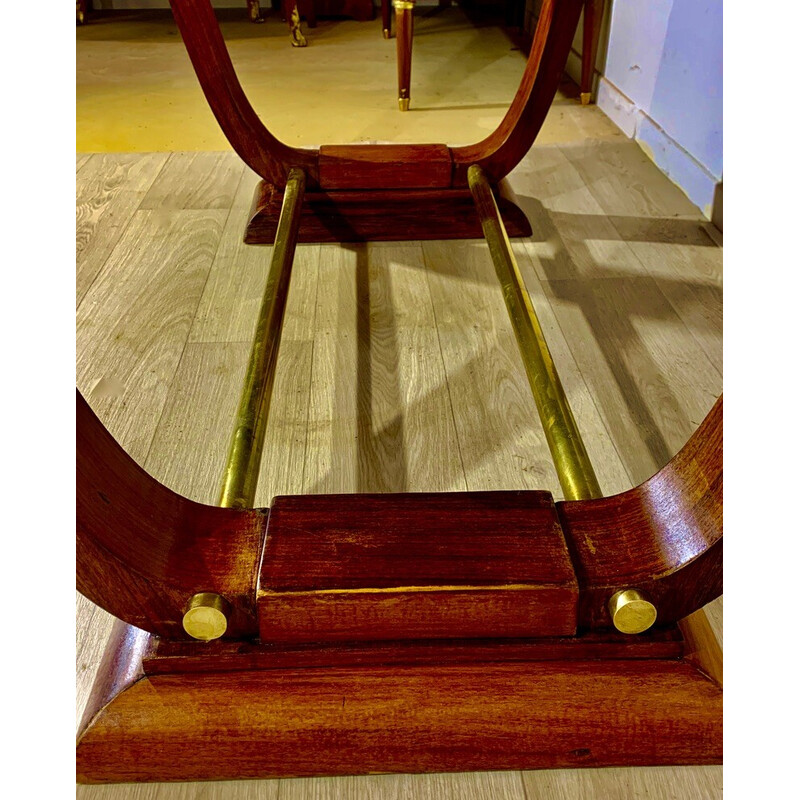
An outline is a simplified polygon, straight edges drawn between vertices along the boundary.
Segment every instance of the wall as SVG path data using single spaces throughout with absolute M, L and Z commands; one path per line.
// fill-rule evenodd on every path
M 721 208 L 714 214 L 715 193 L 720 205 L 723 168 L 722 63 L 722 0 L 607 0 L 595 66 L 598 77 L 596 89 L 597 105 L 629 136 L 635 139 L 655 162 L 710 218 L 719 216 Z M 582 35 L 580 26 L 567 67 L 567 72 L 577 83 L 580 79 Z M 541 5 L 541 0 L 528 0 L 535 17 Z

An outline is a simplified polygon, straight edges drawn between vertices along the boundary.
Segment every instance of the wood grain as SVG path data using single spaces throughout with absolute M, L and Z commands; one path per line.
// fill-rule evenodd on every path
M 529 489 L 548 488 L 557 495 L 558 482 L 541 428 L 489 253 L 485 243 L 456 242 L 452 243 L 426 242 L 423 247 L 440 344 L 468 490 Z
M 657 607 L 659 622 L 678 622 L 722 593 L 722 402 L 721 398 L 682 450 L 657 474 L 637 488 L 622 494 L 597 500 L 561 502 L 557 508 L 581 586 L 579 625 L 590 628 L 611 626 L 607 602 L 617 590 L 634 587 L 645 593 Z
M 409 188 L 396 190 L 350 190 L 306 193 L 301 213 L 299 242 L 362 242 L 473 238 L 482 238 L 482 231 L 469 189 L 417 189 Z M 274 185 L 262 182 L 254 198 L 245 238 L 248 244 L 270 244 L 274 241 L 283 195 Z M 532 231 L 526 217 L 514 203 L 501 195 L 496 198 L 510 237 L 527 236 Z
M 658 659 L 677 660 L 684 655 L 684 644 L 678 629 L 674 626 L 652 632 L 644 637 L 628 636 L 614 632 L 588 633 L 568 637 L 545 639 L 453 639 L 295 645 L 286 646 L 260 643 L 246 643 L 221 640 L 210 643 L 157 639 L 144 657 L 143 668 L 146 675 L 198 673 L 270 669 L 348 667 L 402 665 L 427 665 L 548 661 L 582 661 L 600 658 L 623 659 Z
M 457 667 L 374 667 L 367 669 L 289 670 L 143 678 L 105 707 L 81 737 L 78 748 L 78 775 L 81 782 L 352 774 L 380 771 L 443 771 L 553 766 L 642 765 L 717 762 L 721 759 L 721 691 L 687 663 L 671 661 L 609 661 L 592 662 L 461 665 Z M 217 736 L 214 731 L 236 729 L 236 737 Z
M 167 213 L 139 211 L 109 256 L 102 273 L 82 302 L 77 315 L 77 384 L 113 435 L 139 463 L 143 463 L 181 356 L 216 249 L 226 212 L 218 210 Z
M 234 153 L 197 153 L 172 153 L 140 204 L 142 209 L 230 209 L 235 191 L 240 182 L 244 166 Z
M 564 146 L 560 148 L 605 214 L 618 235 L 654 279 L 658 287 L 713 364 L 722 364 L 722 251 L 708 232 L 709 224 L 698 218 L 691 204 L 677 187 L 647 180 L 652 173 L 652 164 L 638 148 L 628 148 L 607 142 L 603 147 L 590 150 L 584 145 Z
M 227 509 L 195 503 L 162 486 L 133 461 L 106 431 L 83 398 L 78 393 L 76 431 L 76 562 L 77 588 L 83 595 L 115 616 L 152 633 L 168 637 L 186 638 L 181 622 L 190 598 L 197 592 L 216 592 L 229 604 L 227 636 L 242 638 L 255 635 L 255 586 L 267 516 L 260 511 Z
M 307 642 L 409 639 L 572 635 L 576 629 L 577 585 L 550 494 L 543 492 L 517 493 L 471 493 L 356 495 L 276 498 L 272 508 L 258 591 L 260 637 L 262 642 Z
M 438 350 L 437 321 L 416 280 L 428 276 L 419 245 L 377 245 L 364 248 L 362 269 L 373 272 L 380 257 L 379 279 L 373 277 L 368 317 L 381 320 L 372 330 L 383 344 L 373 343 L 371 394 L 354 403 L 359 372 L 369 361 L 357 360 L 355 254 L 334 247 L 325 257 L 324 279 L 319 283 L 326 335 L 314 335 L 316 324 L 308 323 L 308 365 L 313 355 L 313 389 L 304 371 L 278 368 L 278 380 L 285 379 L 286 408 L 293 408 L 293 394 L 305 388 L 311 404 L 307 445 L 299 444 L 301 467 L 289 470 L 277 493 L 340 491 L 431 490 L 464 490 L 467 486 L 459 452 L 461 447 L 487 456 L 484 473 L 478 468 L 481 462 L 469 461 L 470 488 L 491 488 L 491 460 L 503 464 L 502 453 L 513 463 L 515 452 L 527 458 L 532 449 L 524 437 L 497 438 L 495 426 L 475 423 L 470 397 L 480 401 L 481 390 L 472 391 L 472 382 L 488 371 L 475 368 L 449 390 L 444 371 L 465 362 L 464 350 Z M 488 796 L 547 799 L 566 797 L 608 798 L 649 797 L 721 798 L 721 769 L 717 767 L 638 768 L 630 769 L 594 769 L 516 772 L 373 776 L 262 781 L 77 787 L 81 800 L 100 798 L 159 800 L 276 797 L 280 785 L 281 797 L 450 797 L 483 799 Z M 509 181 L 523 202 L 541 199 L 531 216 L 534 226 L 545 212 L 552 223 L 545 237 L 524 243 L 537 254 L 523 269 L 541 270 L 540 259 L 549 265 L 548 252 L 558 253 L 559 242 L 569 239 L 571 215 L 589 214 L 609 220 L 600 230 L 595 222 L 586 228 L 594 265 L 620 267 L 636 292 L 637 278 L 673 274 L 680 280 L 718 283 L 719 276 L 706 271 L 716 262 L 692 256 L 710 252 L 692 243 L 687 250 L 672 239 L 657 242 L 659 274 L 648 274 L 640 258 L 619 260 L 619 219 L 634 214 L 631 230 L 638 236 L 648 235 L 642 212 L 628 212 L 618 205 L 605 210 L 599 199 L 591 209 L 582 204 L 580 187 L 587 187 L 579 169 L 572 188 L 565 186 L 557 213 L 544 208 L 557 173 L 553 171 L 552 148 L 537 146 Z M 546 297 L 555 328 L 546 331 L 552 349 L 559 330 L 567 358 L 557 360 L 565 384 L 573 364 L 572 380 L 585 398 L 578 403 L 574 388 L 567 389 L 572 403 L 595 407 L 603 426 L 596 431 L 583 411 L 579 419 L 590 448 L 600 443 L 611 455 L 619 448 L 617 466 L 608 458 L 594 456 L 597 471 L 605 491 L 622 491 L 653 473 L 653 455 L 619 441 L 620 427 L 604 427 L 623 398 L 607 389 L 614 383 L 583 380 L 584 369 L 591 377 L 593 360 L 603 355 L 594 341 L 605 328 L 576 325 L 562 300 Z M 186 471 L 206 475 L 213 485 L 196 491 L 216 491 L 215 465 L 203 463 L 214 458 L 197 447 L 209 422 L 191 413 L 170 423 L 170 430 L 184 429 L 171 451 L 166 437 L 148 460 L 149 441 L 135 433 L 161 412 L 147 381 L 138 381 L 123 404 L 110 404 L 103 417 L 117 436 L 132 442 L 150 470 L 164 469 L 179 478 L 183 462 Z M 492 352 L 506 321 L 501 298 L 496 315 L 482 316 L 482 294 L 496 291 L 496 282 L 478 279 L 454 257 L 440 264 L 430 263 L 427 268 L 438 271 L 444 285 L 441 302 L 433 303 L 439 316 L 474 315 Z M 106 306 L 123 305 L 134 281 L 146 286 L 149 275 L 162 269 L 166 242 L 154 248 L 148 239 L 165 239 L 165 228 L 154 227 L 129 242 L 131 250 L 141 249 L 140 267 L 105 295 Z M 645 199 L 651 220 L 679 212 L 684 220 L 691 219 L 673 200 L 674 186 L 647 160 L 636 172 L 632 191 Z M 666 347 L 655 352 L 657 370 L 683 350 L 684 329 L 697 338 L 690 314 L 682 329 L 672 308 L 663 314 L 638 317 L 637 336 L 663 338 Z M 86 327 L 79 341 L 79 352 L 108 347 L 108 362 L 127 357 L 125 349 L 149 334 L 153 324 L 132 327 L 130 336 L 107 342 L 101 326 Z M 85 687 L 98 644 L 109 628 L 87 628 L 86 615 L 94 608 L 85 600 L 79 605 L 80 663 L 87 665 L 80 682 Z M 661 405 L 664 395 L 657 392 L 633 396 L 640 415 L 647 411 L 657 428 L 668 433 L 674 424 L 674 408 Z M 583 155 L 590 162 L 593 153 L 603 169 L 591 179 L 591 191 L 610 185 L 614 170 L 600 142 L 594 142 Z M 697 359 L 695 347 L 681 363 L 686 376 L 694 377 L 722 364 L 708 358 Z M 286 440 L 267 441 L 264 462 L 283 464 Z M 704 389 L 685 380 L 677 397 L 680 403 L 693 403 Z M 579 110 L 590 138 L 603 127 L 590 121 L 601 113 L 590 108 Z M 193 406 L 191 389 L 179 389 L 184 378 L 169 377 L 167 395 L 178 389 L 188 406 Z M 234 297 L 220 296 L 219 316 L 237 315 Z M 515 390 L 529 414 L 523 373 L 519 373 Z M 407 414 L 405 397 L 413 395 L 421 400 L 418 414 Z M 536 479 L 528 488 L 558 490 L 553 475 L 550 482 Z M 669 458 L 681 447 L 682 432 L 664 450 Z M 597 318 L 614 331 L 616 319 L 598 312 Z M 712 402 L 682 430 L 690 434 Z M 710 605 L 713 620 L 721 620 L 721 600 Z M 158 359 L 158 349 L 138 346 L 145 357 Z M 190 369 L 181 373 L 191 385 L 199 386 L 197 377 Z M 183 303 L 181 292 L 168 292 L 169 304 Z M 110 619 L 102 612 L 91 617 L 91 625 Z M 406 360 L 406 366 L 394 367 L 394 351 Z M 525 275 L 539 311 L 537 288 Z M 368 448 L 358 446 L 369 430 L 372 440 Z M 691 272 L 693 264 L 703 270 L 701 277 Z M 305 470 L 306 482 L 294 483 Z M 694 219 L 702 225 L 700 214 L 694 208 Z M 231 264 L 241 256 L 232 250 Z M 513 339 L 504 344 L 515 352 Z M 635 157 L 637 145 L 627 142 Z M 627 160 L 620 160 L 625 175 Z M 332 419 L 337 432 L 331 436 Z
M 379 145 L 324 145 L 320 147 L 319 160 L 319 184 L 323 190 L 406 188 L 446 188 L 450 186 L 452 164 L 448 147 L 443 144 L 422 144 L 416 145 L 383 144 Z
M 78 306 L 108 259 L 149 189 L 167 160 L 167 154 L 93 154 L 78 160 L 80 179 L 77 184 L 76 229 L 76 292 Z

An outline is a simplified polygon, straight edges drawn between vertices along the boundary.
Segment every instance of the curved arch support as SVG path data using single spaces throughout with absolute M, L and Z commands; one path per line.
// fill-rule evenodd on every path
M 76 543 L 77 588 L 81 593 L 113 615 L 148 632 L 170 638 L 188 638 L 180 624 L 189 599 L 197 592 L 216 592 L 230 605 L 226 637 L 237 639 L 256 635 L 255 592 L 258 568 L 268 514 L 259 510 L 226 509 L 198 504 L 171 491 L 145 472 L 116 442 L 78 392 L 77 396 Z
M 272 135 L 259 118 L 246 96 L 236 74 L 214 13 L 210 0 L 170 0 L 173 13 L 196 74 L 212 111 L 230 144 L 247 165 L 268 182 L 279 187 L 284 187 L 289 169 L 299 167 L 305 171 L 310 182 L 316 183 L 318 176 L 318 151 L 311 149 L 301 149 L 289 147 Z
M 483 141 L 470 146 L 450 148 L 440 145 L 373 145 L 329 146 L 329 160 L 349 162 L 340 168 L 328 172 L 324 184 L 325 190 L 375 189 L 375 174 L 381 177 L 381 188 L 404 190 L 434 186 L 467 187 L 467 169 L 472 164 L 479 164 L 492 182 L 498 182 L 515 167 L 531 147 L 548 112 L 559 83 L 584 0 L 545 0 L 520 86 L 506 115 L 496 130 Z M 289 168 L 300 167 L 305 171 L 311 188 L 319 183 L 319 150 L 289 147 L 274 136 L 261 121 L 248 100 L 238 80 L 209 0 L 170 0 L 174 15 L 201 86 L 215 116 L 233 148 L 252 169 L 273 186 L 283 188 Z M 417 171 L 425 174 L 422 182 L 410 184 L 403 169 L 387 170 L 386 166 L 396 161 L 398 148 L 403 151 L 406 162 L 413 162 Z M 441 158 L 438 148 L 445 150 L 452 165 L 450 177 L 440 182 Z M 350 166 L 354 160 L 358 165 L 358 175 L 367 176 L 362 182 L 354 178 Z
M 580 587 L 578 623 L 581 628 L 611 628 L 608 600 L 619 589 L 634 588 L 643 591 L 657 607 L 657 624 L 679 621 L 722 594 L 722 500 L 723 472 L 722 453 L 723 401 L 720 397 L 701 425 L 678 454 L 661 470 L 646 482 L 627 492 L 596 500 L 562 502 L 556 506 L 573 560 Z
M 551 613 L 561 613 L 559 633 L 612 627 L 607 602 L 618 589 L 639 589 L 657 606 L 659 625 L 678 622 L 722 593 L 722 398 L 682 450 L 662 470 L 640 486 L 610 498 L 553 504 L 548 492 L 509 492 L 389 496 L 301 497 L 278 499 L 270 526 L 270 548 L 264 550 L 269 511 L 220 508 L 195 503 L 167 489 L 138 466 L 112 438 L 79 394 L 77 410 L 77 588 L 94 602 L 130 624 L 167 638 L 187 638 L 180 624 L 190 598 L 198 592 L 216 592 L 230 604 L 227 638 L 273 638 L 269 631 L 284 617 L 296 625 L 298 603 L 307 610 L 300 617 L 314 628 L 314 640 L 371 638 L 385 627 L 376 613 L 392 592 L 408 595 L 401 629 L 413 630 L 413 606 L 434 586 L 439 601 L 434 617 L 447 616 L 449 605 L 479 603 L 497 637 L 531 635 L 530 622 L 514 629 L 502 598 L 522 588 L 536 599 L 544 586 L 550 600 L 540 600 Z M 447 525 L 460 543 L 450 559 L 431 561 L 414 550 L 428 547 L 426 535 L 415 546 L 408 538 L 414 530 L 442 530 Z M 469 572 L 472 563 L 494 568 L 490 588 L 497 592 L 497 612 L 478 599 L 486 590 L 487 574 Z M 424 630 L 431 631 L 431 609 L 423 603 Z M 512 539 L 521 550 L 513 558 L 506 552 Z M 477 522 L 489 514 L 485 533 Z M 292 559 L 278 556 L 301 548 Z M 545 626 L 539 636 L 555 635 Z M 341 620 L 338 630 L 327 618 Z M 496 539 L 499 525 L 505 538 Z
M 526 65 L 520 85 L 508 111 L 497 129 L 481 142 L 470 146 L 451 148 L 454 166 L 453 186 L 467 186 L 467 169 L 474 164 L 479 165 L 492 183 L 498 182 L 511 172 L 531 148 L 541 128 L 557 90 L 576 30 L 579 17 L 584 4 L 583 0 L 544 0 Z

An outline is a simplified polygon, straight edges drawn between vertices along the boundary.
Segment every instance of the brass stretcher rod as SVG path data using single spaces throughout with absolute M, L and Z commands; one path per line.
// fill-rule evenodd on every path
M 497 275 L 502 286 L 505 303 L 514 329 L 522 359 L 559 480 L 566 500 L 587 500 L 601 498 L 602 492 L 562 385 L 554 362 L 517 263 L 489 182 L 480 166 L 472 164 L 468 169 L 468 180 Z M 653 625 L 657 614 L 655 606 L 636 588 L 626 588 L 615 592 L 608 602 L 609 613 L 616 628 L 624 633 L 641 633 Z
M 219 505 L 223 507 L 253 508 L 263 446 L 292 266 L 297 243 L 301 209 L 305 190 L 305 173 L 300 169 L 294 168 L 289 171 L 272 254 L 270 269 L 261 304 L 252 347 L 224 473 Z
M 482 169 L 475 164 L 468 168 L 468 183 L 473 196 L 497 275 L 502 286 L 504 299 L 514 330 L 523 362 L 559 480 L 566 500 L 583 500 L 603 497 L 600 487 L 565 393 L 545 338 L 514 256 L 509 239 L 489 183 Z

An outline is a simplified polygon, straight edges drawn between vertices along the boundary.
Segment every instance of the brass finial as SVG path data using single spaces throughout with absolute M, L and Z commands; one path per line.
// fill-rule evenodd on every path
M 617 592 L 610 598 L 608 607 L 611 618 L 616 629 L 623 633 L 630 634 L 638 634 L 647 630 L 656 622 L 657 612 L 656 607 L 644 597 L 642 593 L 635 589 L 625 589 Z
M 202 592 L 194 595 L 189 602 L 187 610 L 183 617 L 183 628 L 193 638 L 203 641 L 210 641 L 221 637 L 227 629 L 227 623 L 226 612 L 228 608 L 227 602 L 218 594 L 209 592 Z

